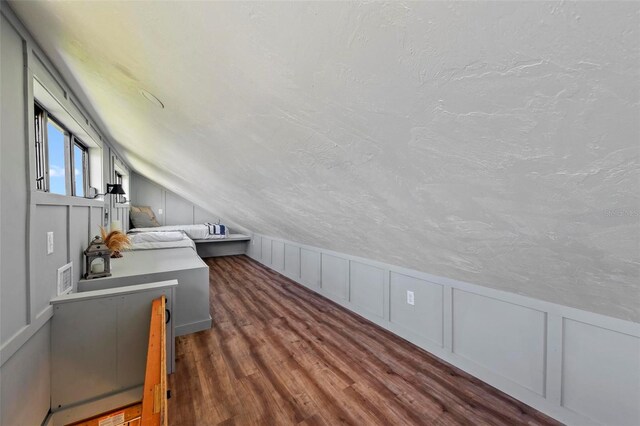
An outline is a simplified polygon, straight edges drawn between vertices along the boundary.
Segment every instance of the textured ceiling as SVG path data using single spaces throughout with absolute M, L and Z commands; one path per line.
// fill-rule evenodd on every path
M 94 110 L 128 162 L 140 173 L 212 211 L 254 231 L 637 321 L 640 317 L 639 53 L 639 4 L 634 2 L 368 3 L 108 2 L 11 2 L 14 9 L 71 85 L 84 94 L 84 103 Z M 156 94 L 167 107 L 160 110 L 139 95 L 140 88 Z

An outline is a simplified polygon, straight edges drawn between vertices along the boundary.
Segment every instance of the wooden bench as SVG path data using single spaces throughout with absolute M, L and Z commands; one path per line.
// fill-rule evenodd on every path
M 227 238 L 215 239 L 199 239 L 195 240 L 197 253 L 201 257 L 214 257 L 234 255 L 245 254 L 251 237 L 243 234 L 231 233 Z
M 152 302 L 148 348 L 144 382 L 142 400 L 129 405 L 105 412 L 89 418 L 69 424 L 69 426 L 167 426 L 168 422 L 167 401 L 166 339 L 165 317 L 166 299 L 164 295 Z

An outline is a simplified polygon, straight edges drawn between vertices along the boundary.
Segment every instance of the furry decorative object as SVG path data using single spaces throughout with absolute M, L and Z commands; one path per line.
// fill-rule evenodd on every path
M 119 258 L 123 256 L 120 251 L 130 247 L 131 243 L 128 236 L 122 232 L 118 230 L 114 230 L 108 233 L 106 231 L 104 227 L 100 227 L 102 239 L 107 247 L 112 251 L 111 258 Z

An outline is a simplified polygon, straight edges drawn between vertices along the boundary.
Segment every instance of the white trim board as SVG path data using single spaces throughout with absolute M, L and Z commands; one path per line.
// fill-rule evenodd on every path
M 254 233 L 247 251 L 249 257 L 407 340 L 523 402 L 567 424 L 584 425 L 639 425 L 640 418 L 640 324 L 506 292 L 358 257 Z M 415 305 L 406 304 L 406 291 L 414 291 Z

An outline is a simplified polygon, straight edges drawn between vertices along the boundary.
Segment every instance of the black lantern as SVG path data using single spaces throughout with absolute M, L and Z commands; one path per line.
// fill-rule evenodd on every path
M 86 261 L 85 262 L 85 279 L 91 279 L 111 276 L 110 269 L 110 262 L 111 252 L 102 239 L 97 235 L 91 242 L 84 252 Z

